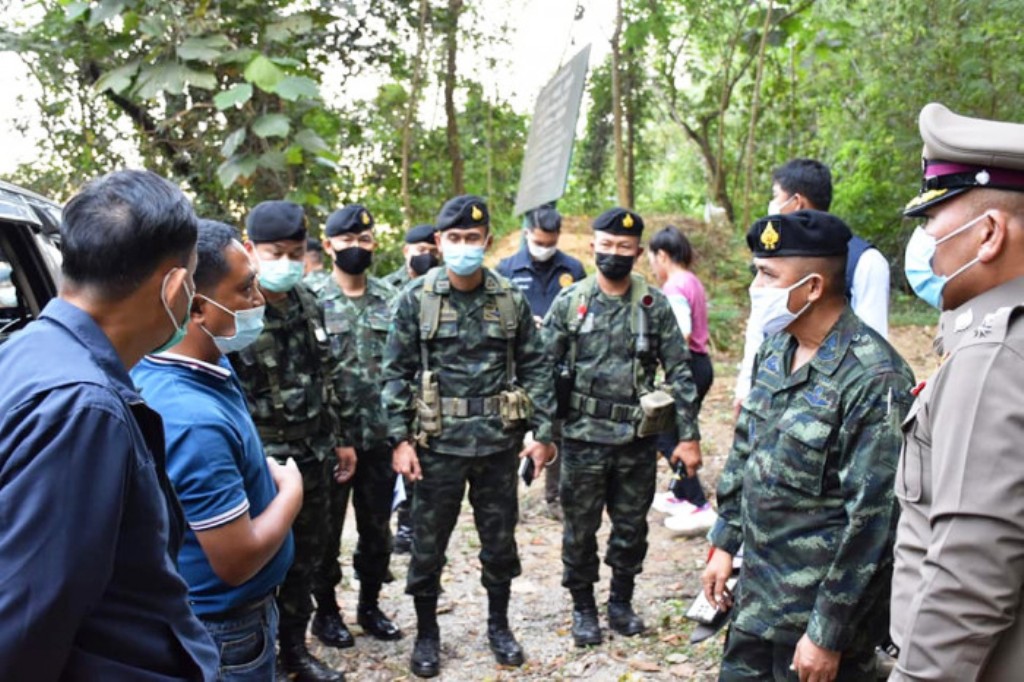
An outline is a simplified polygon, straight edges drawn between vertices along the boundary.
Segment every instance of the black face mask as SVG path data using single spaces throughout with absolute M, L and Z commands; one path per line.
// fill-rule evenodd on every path
M 358 247 L 350 247 L 340 250 L 334 250 L 334 259 L 335 263 L 343 272 L 354 275 L 362 274 L 370 265 L 372 261 L 372 252 L 357 246 Z
M 614 281 L 623 280 L 629 276 L 634 265 L 635 257 L 614 254 L 596 253 L 596 265 L 599 271 L 607 278 Z
M 409 268 L 418 276 L 422 276 L 432 268 L 439 265 L 439 260 L 435 254 L 429 252 L 413 256 L 409 260 Z

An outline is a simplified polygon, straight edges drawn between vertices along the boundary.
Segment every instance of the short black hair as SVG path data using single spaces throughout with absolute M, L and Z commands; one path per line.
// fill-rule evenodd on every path
M 812 208 L 823 211 L 829 211 L 832 199 L 832 182 L 830 169 L 824 164 L 814 159 L 796 158 L 775 169 L 772 175 L 772 181 L 789 194 L 799 194 L 803 196 L 812 204 Z
M 161 262 L 173 257 L 182 266 L 186 266 L 197 239 L 197 218 L 189 201 L 177 186 L 151 171 L 139 170 L 120 170 L 90 181 L 67 204 L 63 210 L 61 228 L 62 273 L 72 285 L 92 287 L 104 298 L 119 300 L 131 294 L 151 275 Z
M 690 268 L 693 258 L 693 250 L 689 241 L 679 228 L 669 225 L 662 229 L 653 236 L 649 243 L 649 249 L 653 252 L 665 252 L 674 263 Z
M 226 252 L 229 245 L 234 241 L 240 242 L 241 236 L 236 228 L 226 223 L 209 219 L 198 219 L 198 237 L 196 246 L 197 254 L 197 263 L 194 279 L 197 291 L 208 292 L 217 286 L 229 270 Z

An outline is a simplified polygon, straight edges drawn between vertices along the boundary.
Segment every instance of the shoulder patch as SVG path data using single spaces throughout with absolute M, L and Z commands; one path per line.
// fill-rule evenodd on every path
M 571 273 L 566 272 L 561 274 L 559 278 L 558 282 L 561 288 L 567 287 L 574 283 L 574 279 Z

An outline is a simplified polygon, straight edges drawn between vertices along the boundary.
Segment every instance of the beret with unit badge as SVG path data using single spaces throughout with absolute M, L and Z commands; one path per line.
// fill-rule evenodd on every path
M 335 211 L 328 217 L 325 230 L 326 236 L 331 237 L 350 233 L 355 234 L 374 228 L 374 219 L 368 210 L 360 204 L 351 204 Z
M 983 188 L 1024 192 L 1024 124 L 994 121 L 963 116 L 954 113 L 940 103 L 929 103 L 921 111 L 919 121 L 920 134 L 924 142 L 922 187 L 920 194 L 909 202 L 904 210 L 904 216 L 920 217 L 931 207 L 975 188 Z
M 406 244 L 429 243 L 433 243 L 434 239 L 435 229 L 434 225 L 430 224 L 420 224 L 411 228 L 406 234 L 404 240 Z
M 246 219 L 246 231 L 249 240 L 255 243 L 288 240 L 303 240 L 307 239 L 306 218 L 302 207 L 292 202 L 283 200 L 271 200 L 262 202 L 252 209 Z
M 562 218 L 560 214 L 556 209 L 548 207 L 543 207 L 533 210 L 529 217 L 529 222 L 532 227 L 539 228 L 546 232 L 556 232 L 560 231 L 562 223 Z
M 601 214 L 594 220 L 592 228 L 595 232 L 601 231 L 616 235 L 640 236 L 644 228 L 644 222 L 639 214 L 620 207 L 616 207 L 608 210 Z
M 489 215 L 486 203 L 481 197 L 474 195 L 463 195 L 446 201 L 439 214 L 436 223 L 436 231 L 443 231 L 454 228 L 463 229 L 481 226 L 489 227 Z
M 850 229 L 841 219 L 829 213 L 808 209 L 786 214 L 766 216 L 754 222 L 746 236 L 747 243 L 755 258 L 785 257 L 831 257 L 846 256 L 848 252 L 848 243 L 852 236 Z

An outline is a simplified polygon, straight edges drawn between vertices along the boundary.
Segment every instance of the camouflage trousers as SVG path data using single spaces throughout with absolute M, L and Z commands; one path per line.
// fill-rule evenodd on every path
M 341 534 L 350 497 L 352 501 L 358 535 L 357 545 L 353 558 L 353 567 L 361 583 L 378 586 L 389 579 L 389 564 L 393 542 L 390 526 L 391 505 L 396 475 L 391 466 L 391 450 L 386 446 L 357 451 L 356 473 L 350 481 L 340 485 L 332 479 L 329 484 L 329 507 L 323 520 L 327 528 L 320 569 L 314 575 L 312 592 L 319 606 L 335 606 L 335 588 L 341 582 L 342 574 L 339 558 Z
M 322 563 L 323 547 L 327 540 L 326 527 L 323 521 L 328 512 L 329 498 L 329 486 L 333 481 L 331 474 L 334 463 L 333 458 L 321 460 L 309 458 L 298 463 L 303 480 L 303 504 L 292 526 L 295 550 L 293 562 L 279 590 L 277 600 L 280 615 L 279 632 L 283 635 L 296 632 L 304 632 L 313 609 L 310 593 L 314 577 Z
M 607 445 L 567 439 L 562 443 L 560 492 L 563 514 L 563 586 L 571 590 L 589 587 L 599 579 L 597 536 L 605 507 L 611 520 L 611 528 L 605 561 L 618 575 L 632 576 L 641 573 L 648 546 L 647 539 L 648 531 L 647 516 L 655 491 L 657 459 L 653 439 L 647 438 L 620 445 Z
M 781 682 L 798 682 L 799 676 L 790 669 L 796 645 L 766 640 L 732 627 L 728 634 L 719 675 L 719 682 L 734 682 L 751 680 Z M 836 682 L 873 682 L 876 678 L 876 662 L 874 650 L 844 653 L 841 659 Z
M 507 584 L 522 572 L 515 537 L 515 528 L 518 518 L 517 468 L 518 462 L 516 449 L 479 457 L 452 456 L 423 449 L 418 454 L 423 477 L 415 485 L 411 509 L 413 534 L 412 553 L 407 580 L 406 593 L 413 596 L 434 596 L 440 593 L 440 578 L 446 559 L 446 550 L 460 511 L 467 485 L 481 547 L 479 557 L 482 567 L 481 583 L 486 588 Z

